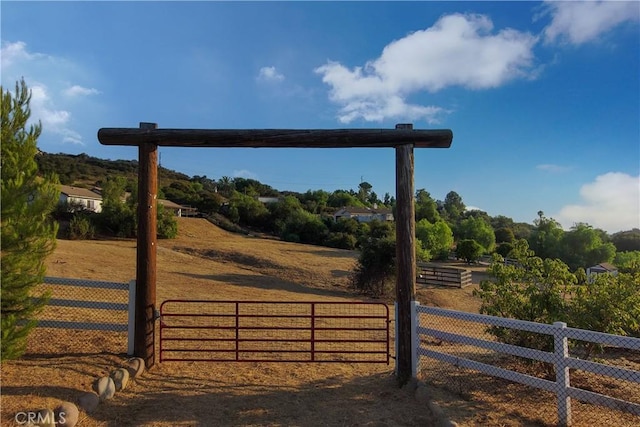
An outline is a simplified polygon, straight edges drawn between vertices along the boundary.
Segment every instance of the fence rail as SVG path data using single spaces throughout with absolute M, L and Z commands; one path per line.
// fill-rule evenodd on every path
M 106 322 L 94 322 L 85 320 L 63 320 L 56 314 L 57 318 L 53 319 L 53 313 L 39 318 L 37 326 L 41 328 L 51 328 L 121 332 L 127 332 L 127 351 L 128 355 L 133 355 L 135 302 L 135 280 L 125 283 L 102 281 L 94 281 L 81 279 L 50 277 L 45 277 L 43 285 L 97 289 L 105 289 L 128 292 L 128 303 L 123 303 L 103 300 L 99 301 L 82 299 L 60 298 L 53 297 L 48 300 L 47 306 L 97 310 L 104 310 L 109 315 L 108 311 L 123 311 L 127 313 L 127 322 L 122 323 Z M 97 293 L 93 293 L 94 298 Z
M 557 322 L 552 325 L 532 322 L 423 306 L 415 302 L 412 308 L 413 329 L 412 340 L 413 355 L 412 366 L 414 376 L 418 375 L 419 358 L 427 357 L 501 378 L 552 392 L 557 395 L 557 416 L 559 425 L 571 425 L 571 398 L 614 409 L 640 416 L 640 404 L 571 386 L 570 369 L 575 369 L 630 382 L 640 384 L 640 371 L 576 358 L 569 355 L 568 339 L 618 347 L 640 352 L 640 339 L 609 334 L 567 327 L 565 323 Z M 462 332 L 458 333 L 443 331 L 420 324 L 420 313 L 451 319 L 457 319 L 495 327 L 507 328 L 552 336 L 554 344 L 554 352 L 549 352 L 472 337 Z M 424 347 L 421 343 L 423 337 L 430 337 L 444 342 L 476 347 L 505 354 L 553 364 L 555 368 L 556 376 L 555 381 L 536 377 L 452 354 Z
M 433 285 L 441 285 L 462 288 L 472 284 L 472 276 L 470 270 L 450 267 L 443 267 L 436 264 L 422 263 L 417 263 L 417 276 L 416 281 L 418 284 Z

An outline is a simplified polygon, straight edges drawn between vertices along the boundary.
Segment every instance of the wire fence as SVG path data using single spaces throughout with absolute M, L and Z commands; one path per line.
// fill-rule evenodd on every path
M 433 385 L 444 388 L 466 399 L 506 408 L 505 417 L 542 423 L 581 426 L 605 425 L 636 426 L 640 424 L 640 339 L 571 328 L 560 322 L 550 325 L 460 312 L 416 305 L 417 323 L 415 341 L 416 361 L 415 370 L 418 378 Z
M 105 352 L 133 354 L 133 319 L 135 295 L 135 281 L 124 283 L 65 278 L 46 277 L 43 283 L 36 288 L 36 295 L 46 292 L 51 296 L 48 303 L 36 318 L 39 322 L 28 338 L 27 354 L 85 354 Z

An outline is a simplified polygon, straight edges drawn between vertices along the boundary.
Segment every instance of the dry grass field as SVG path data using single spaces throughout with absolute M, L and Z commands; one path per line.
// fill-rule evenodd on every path
M 266 363 L 163 362 L 157 364 L 141 378 L 90 414 L 81 414 L 80 426 L 204 426 L 435 426 L 435 421 L 424 403 L 417 402 L 410 388 L 399 389 L 395 384 L 392 365 L 340 363 Z M 348 287 L 348 278 L 357 256 L 354 252 L 277 241 L 228 233 L 201 219 L 180 218 L 177 239 L 159 241 L 157 267 L 157 302 L 174 299 L 288 301 L 363 301 Z M 1 425 L 14 426 L 14 413 L 22 410 L 52 407 L 61 400 L 74 401 L 82 392 L 90 390 L 92 381 L 121 365 L 126 347 L 123 334 L 40 329 L 31 336 L 27 354 L 22 360 L 3 363 Z M 540 426 L 553 421 L 553 417 L 541 416 L 541 408 L 553 407 L 553 397 L 528 388 L 497 381 L 494 385 L 477 392 L 462 394 L 443 388 L 431 390 L 434 399 L 451 419 L 465 426 Z M 47 260 L 49 276 L 125 282 L 135 278 L 135 241 L 76 241 L 60 240 L 55 252 Z M 418 300 L 425 304 L 477 312 L 479 305 L 471 287 L 463 289 L 419 289 Z M 459 381 L 488 381 L 483 377 L 472 375 Z M 627 418 L 612 420 L 618 425 L 627 425 Z M 578 420 L 578 425 L 599 425 Z M 481 271 L 477 271 L 474 281 L 481 277 Z

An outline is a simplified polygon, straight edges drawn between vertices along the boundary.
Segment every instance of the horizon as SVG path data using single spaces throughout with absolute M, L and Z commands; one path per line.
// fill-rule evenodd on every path
M 574 223 L 586 223 L 611 234 L 640 226 L 640 2 L 382 2 L 188 3 L 154 2 L 60 3 L 2 2 L 2 86 L 10 91 L 22 76 L 32 92 L 32 119 L 44 125 L 37 147 L 47 153 L 85 154 L 104 159 L 137 160 L 137 148 L 100 145 L 96 135 L 99 128 L 115 127 L 134 128 L 141 122 L 156 122 L 159 128 L 194 129 L 329 129 L 394 128 L 396 123 L 413 123 L 415 129 L 452 129 L 454 138 L 450 149 L 415 150 L 415 190 L 425 188 L 435 200 L 443 200 L 447 192 L 456 191 L 468 206 L 530 224 L 541 210 L 568 230 Z M 275 149 L 158 148 L 162 167 L 192 176 L 253 178 L 280 191 L 354 189 L 362 180 L 371 183 L 379 198 L 387 192 L 395 197 L 395 156 L 391 149 Z

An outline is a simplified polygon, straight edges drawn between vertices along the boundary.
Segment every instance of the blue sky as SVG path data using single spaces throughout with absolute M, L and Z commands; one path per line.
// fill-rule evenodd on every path
M 2 85 L 10 89 L 22 75 L 33 92 L 32 113 L 44 125 L 39 147 L 46 152 L 81 153 L 112 159 L 137 159 L 136 148 L 99 145 L 96 134 L 101 127 L 137 127 L 140 122 L 156 122 L 160 128 L 246 129 L 261 128 L 391 128 L 397 123 L 413 123 L 415 129 L 452 129 L 454 137 L 451 149 L 415 149 L 415 186 L 442 200 L 451 189 L 459 193 L 466 205 L 531 223 L 540 209 L 567 228 L 580 221 L 613 232 L 640 226 L 640 2 L 75 2 L 1 2 Z M 161 148 L 161 165 L 191 175 L 251 177 L 280 190 L 356 189 L 361 180 L 368 181 L 379 196 L 395 192 L 393 149 L 227 149 Z

